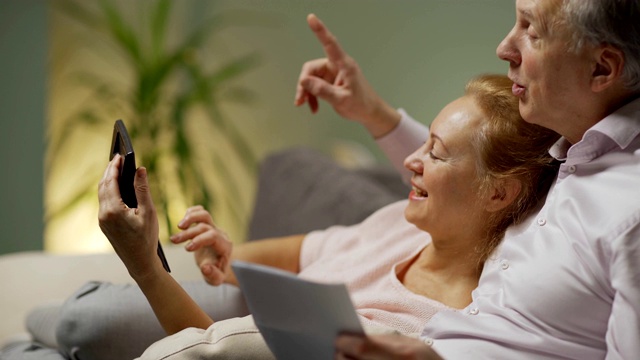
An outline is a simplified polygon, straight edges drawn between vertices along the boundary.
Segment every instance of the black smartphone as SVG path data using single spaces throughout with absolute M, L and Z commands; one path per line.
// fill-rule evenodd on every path
M 117 119 L 114 125 L 110 155 L 109 160 L 113 159 L 116 154 L 120 154 L 124 159 L 120 172 L 118 182 L 122 200 L 130 208 L 137 208 L 138 203 L 135 193 L 134 182 L 134 178 L 136 170 L 135 155 L 131 141 L 124 123 L 121 119 Z M 158 241 L 157 253 L 166 271 L 170 273 L 170 269 L 160 242 Z

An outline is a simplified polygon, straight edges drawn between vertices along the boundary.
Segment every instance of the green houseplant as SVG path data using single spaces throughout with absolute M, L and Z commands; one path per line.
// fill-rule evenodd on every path
M 89 89 L 91 96 L 58 126 L 59 130 L 49 134 L 49 158 L 55 158 L 69 145 L 65 140 L 70 132 L 81 132 L 93 128 L 111 136 L 104 129 L 110 127 L 118 117 L 124 120 L 134 143 L 138 165 L 148 169 L 154 199 L 164 235 L 175 231 L 175 224 L 186 206 L 201 204 L 214 214 L 223 212 L 240 224 L 245 224 L 249 211 L 248 201 L 242 201 L 244 189 L 233 178 L 240 176 L 250 179 L 255 176 L 257 157 L 239 124 L 225 117 L 220 105 L 226 102 L 249 102 L 252 98 L 251 90 L 236 84 L 235 80 L 259 64 L 259 57 L 253 53 L 222 61 L 216 61 L 210 56 L 211 42 L 220 30 L 233 23 L 233 19 L 218 13 L 201 22 L 182 24 L 188 29 L 179 37 L 172 24 L 175 3 L 169 0 L 123 3 L 109 1 L 87 2 L 71 0 L 53 2 L 54 9 L 88 32 L 90 39 L 100 38 L 112 52 L 109 56 L 119 56 L 124 66 L 120 75 L 84 71 L 73 73 L 79 85 Z M 95 174 L 95 178 L 78 187 L 62 205 L 46 211 L 49 218 L 63 216 L 88 198 L 95 197 L 95 188 L 101 174 Z M 144 8 L 132 17 L 130 10 L 136 6 Z M 96 154 L 96 159 L 103 159 L 107 154 Z

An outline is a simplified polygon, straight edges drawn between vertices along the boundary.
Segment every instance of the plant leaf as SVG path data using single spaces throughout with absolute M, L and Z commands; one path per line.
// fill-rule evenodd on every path
M 65 215 L 79 204 L 90 199 L 94 198 L 96 186 L 95 183 L 89 183 L 81 187 L 76 191 L 74 196 L 69 200 L 61 207 L 57 209 L 47 209 L 45 216 L 45 221 L 60 217 Z
M 261 63 L 261 57 L 256 53 L 252 53 L 234 60 L 224 65 L 218 70 L 207 77 L 207 81 L 219 86 L 219 85 L 236 78 L 251 69 L 254 68 Z
M 126 23 L 121 15 L 113 5 L 108 0 L 103 0 L 100 2 L 103 12 L 106 14 L 107 26 L 116 41 L 130 57 L 136 67 L 140 69 L 143 68 L 143 60 L 139 42 L 132 29 Z
M 153 58 L 157 59 L 161 57 L 163 47 L 166 28 L 172 3 L 168 0 L 162 0 L 158 1 L 151 17 L 151 31 Z
M 52 3 L 55 5 L 53 8 L 60 11 L 67 16 L 77 21 L 88 28 L 95 30 L 102 30 L 106 28 L 104 20 L 101 16 L 79 5 L 76 1 L 64 0 L 59 0 Z

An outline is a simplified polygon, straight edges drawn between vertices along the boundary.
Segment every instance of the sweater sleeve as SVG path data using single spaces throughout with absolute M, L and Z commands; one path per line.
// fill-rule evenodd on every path
M 398 109 L 401 115 L 400 123 L 389 133 L 375 141 L 385 154 L 395 168 L 401 175 L 406 184 L 410 182 L 411 173 L 404 166 L 404 159 L 421 146 L 428 139 L 429 130 L 427 126 L 415 120 L 411 117 L 402 109 Z

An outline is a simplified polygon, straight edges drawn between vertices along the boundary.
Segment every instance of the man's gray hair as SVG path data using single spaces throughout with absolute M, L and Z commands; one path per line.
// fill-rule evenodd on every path
M 563 15 L 573 33 L 572 44 L 574 49 L 579 49 L 588 44 L 596 45 L 601 44 L 610 44 L 623 52 L 625 62 L 623 72 L 623 78 L 627 87 L 634 92 L 640 92 L 640 0 L 565 0 L 562 9 Z

